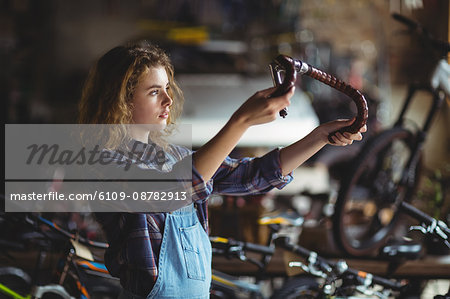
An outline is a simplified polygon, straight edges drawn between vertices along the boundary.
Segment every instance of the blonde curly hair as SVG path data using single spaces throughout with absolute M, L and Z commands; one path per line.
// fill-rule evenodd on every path
M 174 130 L 176 120 L 181 116 L 184 99 L 181 91 L 174 78 L 174 68 L 167 54 L 160 48 L 145 41 L 141 42 L 115 47 L 102 56 L 91 69 L 84 85 L 79 106 L 79 124 L 86 124 L 124 125 L 133 123 L 132 117 L 133 105 L 132 101 L 136 87 L 144 75 L 153 67 L 164 67 L 167 73 L 170 87 L 168 93 L 173 101 L 165 129 L 160 135 L 168 135 Z M 108 147 L 121 142 L 125 138 L 124 131 L 124 126 L 114 126 L 113 130 L 108 133 Z

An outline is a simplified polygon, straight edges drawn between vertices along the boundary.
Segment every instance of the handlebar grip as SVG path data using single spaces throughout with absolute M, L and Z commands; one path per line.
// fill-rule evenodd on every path
M 252 243 L 239 241 L 237 240 L 225 238 L 215 237 L 210 237 L 211 244 L 214 249 L 217 249 L 215 253 L 226 253 L 230 248 L 235 247 L 239 248 L 244 251 L 249 251 L 261 254 L 269 255 L 273 255 L 275 251 L 273 247 Z
M 404 287 L 404 285 L 398 282 L 394 281 L 368 273 L 363 271 L 359 271 L 355 269 L 350 268 L 345 271 L 356 277 L 358 277 L 365 279 L 368 275 L 372 275 L 371 279 L 374 284 L 377 284 L 390 289 L 398 291 Z
M 274 240 L 275 245 L 288 251 L 292 252 L 305 258 L 308 258 L 312 252 L 303 247 L 290 243 L 289 237 L 278 237 L 278 238 Z
M 433 218 L 422 211 L 416 208 L 410 204 L 406 202 L 402 201 L 400 204 L 400 209 L 412 217 L 415 218 L 420 221 L 425 223 L 426 225 L 430 225 L 434 220 L 434 218 Z
M 375 283 L 391 289 L 397 291 L 403 288 L 404 286 L 404 285 L 398 282 L 394 281 L 374 275 L 372 278 L 373 282 Z
M 356 89 L 344 82 L 327 73 L 308 65 L 308 69 L 304 74 L 319 81 L 345 94 L 351 98 L 356 105 L 357 109 L 357 116 L 354 122 L 349 126 L 342 128 L 338 131 L 342 133 L 344 132 L 348 132 L 353 134 L 358 132 L 367 122 L 368 116 L 368 109 L 367 102 L 365 98 L 360 91 Z M 330 137 L 336 133 L 335 131 L 328 136 L 329 142 L 334 143 L 335 142 Z
M 244 243 L 244 250 L 246 250 L 250 251 L 267 255 L 273 255 L 275 251 L 276 250 L 272 247 L 262 245 L 258 244 L 250 243 Z

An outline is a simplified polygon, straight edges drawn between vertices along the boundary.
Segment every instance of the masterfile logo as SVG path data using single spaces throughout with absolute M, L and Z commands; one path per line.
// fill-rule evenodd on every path
M 183 148 L 182 153 L 189 153 L 191 149 L 191 128 L 187 125 L 179 125 L 175 135 L 168 138 L 146 143 L 139 142 L 127 135 L 127 130 L 133 129 L 133 125 L 5 125 L 5 211 L 10 212 L 32 211 L 37 212 L 73 212 L 92 211 L 165 212 L 174 210 L 191 203 L 192 173 L 192 154 L 179 155 L 176 149 Z M 162 129 L 156 126 L 154 132 Z

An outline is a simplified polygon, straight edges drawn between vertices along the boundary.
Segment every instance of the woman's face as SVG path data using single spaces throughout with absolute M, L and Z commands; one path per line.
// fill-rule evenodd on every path
M 171 98 L 168 94 L 169 86 L 168 76 L 164 67 L 160 66 L 160 67 L 151 67 L 146 75 L 145 73 L 136 87 L 132 101 L 134 106 L 133 111 L 133 122 L 136 124 L 147 124 L 166 125 L 169 114 L 170 108 L 173 102 Z

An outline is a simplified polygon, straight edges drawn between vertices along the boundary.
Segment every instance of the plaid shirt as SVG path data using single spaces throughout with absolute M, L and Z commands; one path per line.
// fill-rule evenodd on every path
M 110 246 L 105 253 L 105 263 L 111 275 L 119 277 L 124 288 L 133 293 L 145 297 L 151 290 L 157 278 L 158 272 L 157 268 L 160 248 L 165 223 L 166 213 L 96 213 L 96 217 L 103 227 Z M 234 159 L 227 157 L 213 176 L 208 182 L 204 182 L 194 166 L 192 172 L 192 186 L 193 190 L 192 199 L 195 203 L 198 217 L 204 229 L 208 232 L 207 198 L 213 193 L 221 194 L 242 195 L 265 193 L 276 187 L 280 189 L 292 180 L 292 175 L 282 176 L 280 168 L 279 155 L 280 150 L 276 149 L 259 158 L 252 158 Z M 160 165 L 154 165 L 150 162 L 133 160 L 137 167 L 158 169 L 169 172 L 173 166 L 187 156 L 192 155 L 192 150 L 179 146 L 171 145 L 165 151 L 168 162 L 164 164 L 167 169 L 161 169 Z M 146 157 L 146 150 L 149 146 L 139 142 L 138 146 L 142 147 L 142 157 Z

